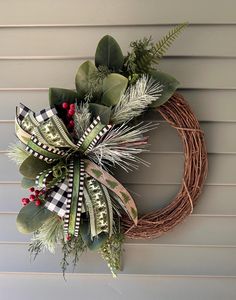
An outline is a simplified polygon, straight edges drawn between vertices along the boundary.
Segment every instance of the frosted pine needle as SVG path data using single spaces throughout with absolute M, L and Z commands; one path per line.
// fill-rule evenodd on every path
M 162 85 L 146 75 L 143 75 L 135 84 L 129 87 L 121 97 L 119 102 L 113 109 L 112 113 L 111 121 L 116 124 L 127 122 L 143 113 L 146 108 L 153 102 L 157 100 L 161 95 L 162 89 Z
M 75 130 L 76 135 L 78 139 L 81 137 L 90 124 L 90 121 L 91 115 L 89 111 L 89 106 L 87 102 L 80 105 L 81 106 L 76 105 L 76 108 L 74 116 Z
M 125 123 L 118 127 L 113 127 L 108 133 L 103 140 L 99 143 L 88 153 L 88 157 L 96 163 L 100 165 L 104 168 L 107 166 L 111 166 L 118 165 L 126 171 L 137 169 L 137 164 L 141 163 L 148 166 L 148 163 L 136 155 L 149 150 L 144 148 L 147 144 L 147 137 L 142 136 L 144 133 L 153 129 L 157 127 L 157 123 L 144 123 L 142 122 L 137 125 L 129 126 Z
M 29 152 L 25 151 L 20 144 L 11 144 L 9 148 L 9 153 L 8 151 L 7 156 L 17 164 L 17 165 L 21 165 L 24 160 L 30 155 Z

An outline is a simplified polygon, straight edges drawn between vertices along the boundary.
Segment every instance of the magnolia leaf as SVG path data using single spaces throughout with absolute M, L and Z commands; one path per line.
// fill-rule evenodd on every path
M 80 233 L 82 238 L 84 242 L 90 250 L 94 251 L 99 249 L 100 248 L 104 245 L 108 238 L 108 233 L 102 232 L 96 236 L 92 238 L 91 235 L 90 225 L 89 222 L 84 221 L 80 226 Z
M 35 179 L 38 174 L 42 171 L 49 168 L 49 165 L 45 162 L 44 161 L 37 158 L 32 155 L 29 156 L 29 157 L 24 160 L 19 169 L 20 173 L 25 177 L 29 179 Z
M 111 113 L 111 107 L 109 107 L 102 105 L 94 103 L 90 103 L 89 106 L 90 111 L 95 119 L 98 116 L 100 116 L 102 124 L 106 125 L 109 124 Z
M 71 103 L 75 103 L 78 98 L 78 94 L 75 91 L 67 89 L 57 88 L 51 87 L 53 88 L 49 88 L 49 100 L 50 106 L 55 106 L 59 105 L 64 102 Z
M 127 87 L 128 82 L 127 78 L 121 75 L 116 73 L 112 73 L 105 78 L 103 82 L 103 93 L 101 101 L 104 105 L 108 106 L 112 106 L 116 105 L 119 101 L 121 96 L 125 91 Z
M 158 82 L 162 85 L 162 89 L 161 96 L 149 106 L 152 107 L 157 107 L 162 105 L 167 101 L 169 100 L 179 86 L 180 84 L 175 78 L 168 74 L 163 72 L 157 71 L 153 71 L 151 74 L 152 77 Z
M 85 61 L 79 68 L 76 75 L 75 79 L 75 83 L 78 94 L 80 98 L 84 98 L 86 94 L 87 94 L 90 92 L 91 84 L 91 78 L 93 74 L 97 71 L 97 69 L 94 64 L 90 61 Z
M 35 180 L 29 179 L 25 177 L 23 177 L 21 181 L 21 187 L 25 189 L 27 189 L 31 187 L 35 186 Z
M 122 51 L 119 45 L 114 38 L 109 35 L 105 35 L 99 42 L 96 50 L 95 59 L 95 63 L 97 67 L 100 66 L 107 66 L 110 70 L 114 71 L 118 71 L 122 69 L 124 61 L 124 57 L 122 53 Z
M 38 206 L 36 206 L 34 202 L 30 202 L 30 203 L 23 207 L 20 211 L 18 215 L 16 220 L 16 224 L 18 231 L 24 234 L 30 233 L 35 231 L 41 227 L 45 222 L 46 221 L 54 215 L 54 214 L 42 205 Z

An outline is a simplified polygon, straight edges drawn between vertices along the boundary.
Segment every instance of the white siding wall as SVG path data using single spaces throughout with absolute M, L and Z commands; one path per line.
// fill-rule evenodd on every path
M 232 300 L 236 298 L 236 111 L 236 38 L 236 5 L 234 0 L 197 0 L 162 1 L 158 0 L 86 0 L 43 0 L 39 1 L 25 0 L 0 0 L 0 166 L 0 291 L 1 299 L 19 300 L 38 299 L 104 299 L 140 299 L 177 300 L 181 299 Z M 34 263 L 30 263 L 27 251 L 28 236 L 19 235 L 15 227 L 15 218 L 20 206 L 20 199 L 24 194 L 19 185 L 19 177 L 15 165 L 7 159 L 5 155 L 8 144 L 14 140 L 14 108 L 20 100 L 36 110 L 47 105 L 47 89 L 51 86 L 72 88 L 76 69 L 79 64 L 86 59 L 93 57 L 96 44 L 104 34 L 112 34 L 126 52 L 129 41 L 151 35 L 157 39 L 170 29 L 171 25 L 188 20 L 191 23 L 189 27 L 175 43 L 161 64 L 161 69 L 174 75 L 182 82 L 181 92 L 189 102 L 201 122 L 201 126 L 205 130 L 209 155 L 209 174 L 204 191 L 192 215 L 181 225 L 161 238 L 151 241 L 127 241 L 125 245 L 124 260 L 124 269 L 117 280 L 112 279 L 103 261 L 95 253 L 88 253 L 82 257 L 79 269 L 73 274 L 69 274 L 67 283 L 63 281 L 58 264 L 60 253 L 53 256 L 49 254 L 41 255 Z M 177 192 L 183 169 L 182 147 L 175 131 L 161 120 L 159 129 L 152 135 L 151 153 L 145 156 L 153 164 L 150 169 L 140 167 L 140 172 L 121 178 L 129 188 L 140 195 L 137 199 L 139 210 L 143 212 L 166 205 Z M 149 120 L 155 116 L 149 115 Z

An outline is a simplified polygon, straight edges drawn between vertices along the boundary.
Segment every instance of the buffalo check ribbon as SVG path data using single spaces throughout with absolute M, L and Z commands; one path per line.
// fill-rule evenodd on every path
M 38 175 L 35 182 L 37 186 L 46 190 L 47 199 L 45 205 L 47 209 L 58 214 L 62 218 L 64 218 L 64 233 L 71 235 L 78 236 L 83 205 L 89 206 L 89 209 L 94 226 L 91 231 L 93 237 L 101 231 L 111 232 L 112 228 L 112 207 L 108 192 L 110 190 L 117 195 L 122 202 L 131 219 L 137 224 L 137 210 L 134 201 L 129 193 L 114 177 L 91 161 L 83 158 L 105 135 L 110 129 L 112 125 L 105 125 L 101 123 L 100 117 L 95 118 L 76 144 L 71 140 L 70 135 L 62 121 L 58 117 L 55 108 L 44 109 L 38 113 L 35 113 L 22 104 L 16 111 L 16 134 L 20 141 L 25 144 L 25 150 L 35 157 L 48 163 L 48 168 Z M 93 209 L 98 210 L 97 215 L 93 214 Z M 106 213 L 111 217 L 107 222 Z M 87 184 L 88 190 L 85 186 L 85 179 Z M 105 203 L 102 199 L 108 199 Z

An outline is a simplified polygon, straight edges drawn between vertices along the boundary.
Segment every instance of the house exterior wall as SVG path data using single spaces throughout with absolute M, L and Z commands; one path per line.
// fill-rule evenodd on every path
M 181 0 L 175 1 L 145 0 L 108 0 L 70 0 L 43 0 L 39 1 L 25 0 L 0 1 L 0 169 L 0 298 L 5 300 L 52 299 L 117 299 L 200 300 L 232 300 L 236 298 L 236 101 L 236 13 L 236 2 L 232 0 L 219 1 L 209 0 Z M 174 75 L 181 83 L 180 92 L 186 97 L 205 132 L 209 158 L 209 173 L 203 193 L 191 216 L 171 232 L 153 241 L 126 241 L 124 248 L 124 266 L 123 271 L 116 280 L 112 278 L 105 264 L 96 253 L 86 253 L 81 259 L 79 267 L 74 274 L 67 274 L 67 283 L 63 280 L 59 265 L 60 253 L 40 255 L 34 263 L 30 263 L 27 246 L 30 237 L 19 234 L 15 227 L 16 215 L 21 206 L 20 198 L 25 195 L 19 184 L 20 177 L 15 166 L 5 155 L 9 144 L 14 141 L 14 116 L 15 106 L 21 101 L 36 110 L 48 105 L 48 87 L 53 86 L 72 88 L 76 69 L 85 59 L 92 58 L 99 39 L 107 33 L 115 37 L 125 52 L 130 41 L 151 35 L 156 40 L 165 34 L 174 24 L 189 21 L 189 26 L 174 44 L 161 63 L 159 68 Z M 183 170 L 183 159 L 181 143 L 175 131 L 164 122 L 160 120 L 160 126 L 151 136 L 152 150 L 144 157 L 153 165 L 149 168 L 140 167 L 140 170 L 122 178 L 127 187 L 138 194 L 137 204 L 141 213 L 164 206 L 177 193 Z

